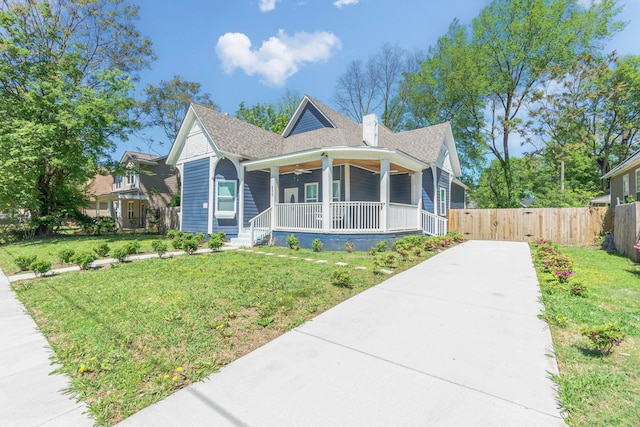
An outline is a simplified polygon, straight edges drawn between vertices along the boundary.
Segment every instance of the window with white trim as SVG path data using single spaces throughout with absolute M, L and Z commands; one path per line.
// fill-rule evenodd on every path
M 635 184 L 636 182 L 635 191 L 635 198 L 638 202 L 640 199 L 640 169 L 636 169 L 635 174 Z
M 235 180 L 216 180 L 215 216 L 219 218 L 234 218 L 236 214 L 236 186 L 237 184 Z
M 340 180 L 335 180 L 337 181 L 333 181 L 332 194 L 332 201 L 335 202 L 339 202 L 340 200 Z
M 133 173 L 127 173 L 126 178 L 126 182 L 127 186 L 131 187 L 135 187 L 137 184 L 138 179 L 137 178 L 137 174 Z
M 625 174 L 622 178 L 622 193 L 623 199 L 626 199 L 629 195 L 629 174 Z
M 128 201 L 127 204 L 127 218 L 130 220 L 134 219 L 135 212 L 134 209 L 134 202 L 132 201 Z
M 447 209 L 447 202 L 446 189 L 441 187 L 439 189 L 439 209 L 438 214 L 442 215 L 446 215 Z
M 317 182 L 315 183 L 309 183 L 305 184 L 304 189 L 305 187 L 305 203 L 313 203 L 318 202 L 318 184 Z
M 122 185 L 123 177 L 120 175 L 114 177 L 114 189 L 121 189 L 122 187 Z

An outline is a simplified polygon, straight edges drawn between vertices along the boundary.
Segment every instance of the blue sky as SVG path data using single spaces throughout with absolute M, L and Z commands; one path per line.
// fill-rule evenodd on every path
M 366 60 L 386 43 L 395 44 L 408 51 L 425 50 L 443 35 L 454 17 L 464 24 L 469 23 L 490 0 L 449 0 L 445 2 L 418 0 L 261 0 L 133 0 L 140 8 L 139 31 L 151 38 L 158 58 L 142 75 L 141 88 L 146 84 L 170 79 L 175 75 L 201 83 L 204 91 L 209 92 L 222 111 L 233 115 L 242 100 L 247 105 L 276 101 L 289 89 L 313 96 L 331 106 L 337 79 L 351 61 L 358 59 Z M 618 0 L 625 7 L 619 18 L 629 22 L 628 26 L 609 43 L 607 51 L 616 50 L 621 54 L 640 54 L 640 0 Z M 114 157 L 118 159 L 126 149 L 146 148 L 133 138 L 119 145 Z M 170 144 L 154 148 L 162 154 L 169 152 Z M 148 135 L 161 140 L 162 133 L 151 131 Z

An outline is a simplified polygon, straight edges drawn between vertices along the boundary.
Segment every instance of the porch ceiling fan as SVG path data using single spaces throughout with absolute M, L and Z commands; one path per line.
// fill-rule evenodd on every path
M 296 167 L 293 172 L 294 172 L 295 175 L 300 175 L 304 173 L 311 173 L 311 171 L 309 170 L 304 169 L 299 167 L 299 165 L 296 165 Z

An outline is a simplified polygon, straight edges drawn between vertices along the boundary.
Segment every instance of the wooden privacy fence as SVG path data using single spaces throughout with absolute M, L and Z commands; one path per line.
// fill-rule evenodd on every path
M 160 208 L 157 210 L 157 214 L 153 214 L 158 216 L 153 220 L 157 221 L 157 231 L 161 233 L 166 233 L 167 230 L 180 230 L 180 217 L 181 207 L 173 207 L 171 208 Z
M 609 209 L 605 207 L 586 208 L 544 208 L 494 209 L 453 209 L 449 211 L 449 228 L 463 234 L 467 239 L 484 240 L 522 241 L 531 242 L 539 238 L 543 238 L 560 244 L 579 245 L 592 244 L 599 235 L 613 228 L 612 215 L 608 213 Z
M 640 262 L 640 252 L 634 247 L 640 238 L 640 202 L 631 203 L 618 205 L 615 208 L 614 242 L 616 251 L 629 257 L 636 262 Z

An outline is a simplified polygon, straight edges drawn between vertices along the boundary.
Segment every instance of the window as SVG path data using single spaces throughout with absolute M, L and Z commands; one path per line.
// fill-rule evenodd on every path
M 636 169 L 635 174 L 635 184 L 636 182 L 635 191 L 635 198 L 636 200 L 640 200 L 640 169 Z
M 236 213 L 236 180 L 216 180 L 215 216 L 219 218 L 228 218 L 226 219 L 234 218 Z
M 332 194 L 332 201 L 335 202 L 339 202 L 340 200 L 340 182 L 339 180 L 337 181 L 333 181 Z
M 126 182 L 127 186 L 132 187 L 136 187 L 138 179 L 137 178 L 138 175 L 133 173 L 128 173 L 126 176 Z
M 115 176 L 114 179 L 114 189 L 118 189 L 122 188 L 122 183 L 123 177 L 121 176 Z
M 132 201 L 128 201 L 127 204 L 127 218 L 130 220 L 134 219 L 134 213 L 135 215 L 134 206 L 134 202 Z
M 629 174 L 626 174 L 622 176 L 623 180 L 622 187 L 623 187 L 622 192 L 623 193 L 622 195 L 625 200 L 629 195 Z
M 305 184 L 305 202 L 308 203 L 313 203 L 318 202 L 318 183 L 307 183 L 309 184 Z
M 444 188 L 440 188 L 439 191 L 440 195 L 439 200 L 439 209 L 438 213 L 441 215 L 446 215 L 447 207 L 446 193 L 446 189 Z

